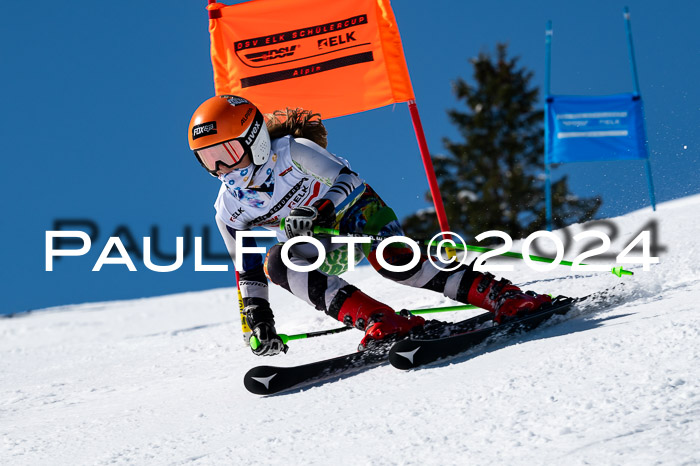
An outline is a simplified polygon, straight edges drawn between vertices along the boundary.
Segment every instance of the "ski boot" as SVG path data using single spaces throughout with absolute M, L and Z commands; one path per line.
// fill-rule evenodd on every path
M 399 315 L 387 305 L 373 299 L 354 287 L 349 286 L 338 291 L 345 296 L 337 316 L 338 320 L 349 326 L 353 326 L 366 332 L 359 346 L 359 350 L 365 349 L 374 341 L 379 341 L 394 337 L 399 338 L 405 336 L 413 329 L 424 325 L 425 321 L 421 316 L 407 316 Z
M 542 306 L 551 303 L 551 298 L 547 295 L 539 295 L 531 291 L 523 291 L 506 279 L 494 280 L 494 276 L 489 273 L 484 274 L 478 273 L 468 292 L 467 302 L 494 313 L 494 321 L 500 324 L 537 310 Z

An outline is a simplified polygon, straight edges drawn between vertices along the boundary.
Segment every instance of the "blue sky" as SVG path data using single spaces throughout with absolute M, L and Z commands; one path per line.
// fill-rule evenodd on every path
M 203 236 L 203 229 L 209 228 L 213 252 L 222 253 L 224 249 L 213 222 L 213 203 L 219 183 L 201 169 L 188 149 L 186 133 L 190 116 L 199 103 L 214 94 L 205 2 L 53 2 L 38 0 L 30 3 L 4 2 L 0 10 L 3 73 L 2 124 L 4 166 L 0 173 L 3 214 L 0 249 L 2 296 L 0 314 L 81 302 L 134 298 L 236 285 L 232 272 L 194 272 L 193 254 L 188 255 L 181 270 L 162 274 L 147 270 L 138 256 L 133 256 L 138 272 L 128 272 L 125 266 L 106 265 L 100 273 L 91 270 L 108 238 L 122 225 L 138 243 L 157 225 L 161 250 L 173 252 L 176 238 L 190 225 L 193 236 Z M 443 153 L 442 138 L 457 138 L 457 131 L 447 122 L 446 109 L 458 107 L 450 87 L 456 77 L 472 78 L 468 59 L 483 51 L 493 51 L 497 42 L 508 42 L 512 53 L 535 73 L 535 85 L 544 85 L 544 30 L 547 19 L 554 21 L 552 88 L 553 94 L 610 94 L 632 90 L 622 14 L 623 6 L 630 6 L 642 95 L 644 100 L 658 202 L 700 192 L 699 116 L 700 104 L 697 20 L 700 16 L 698 2 L 616 1 L 562 2 L 558 1 L 420 2 L 396 0 L 393 5 L 430 151 Z M 406 105 L 401 104 L 328 121 L 330 150 L 347 158 L 402 217 L 424 206 L 427 185 Z M 618 215 L 649 204 L 642 162 L 611 162 L 599 164 L 573 164 L 554 170 L 554 177 L 569 174 L 573 191 L 580 196 L 603 195 L 601 217 Z M 86 257 L 58 259 L 52 273 L 44 270 L 45 231 L 53 229 L 54 221 L 89 219 L 99 227 L 99 235 Z

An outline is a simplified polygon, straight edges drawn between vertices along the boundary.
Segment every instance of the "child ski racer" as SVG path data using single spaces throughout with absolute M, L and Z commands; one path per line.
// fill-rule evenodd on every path
M 301 109 L 281 111 L 265 116 L 248 100 L 231 94 L 209 98 L 197 108 L 189 124 L 189 144 L 200 164 L 222 183 L 215 204 L 216 222 L 231 257 L 236 258 L 236 232 L 260 227 L 277 232 L 279 243 L 270 248 L 265 258 L 258 254 L 244 254 L 239 283 L 247 324 L 260 344 L 252 351 L 259 355 L 273 355 L 288 350 L 277 334 L 268 291 L 268 279 L 331 317 L 366 332 L 359 346 L 366 347 L 373 341 L 403 336 L 426 323 L 422 317 L 399 315 L 389 306 L 372 298 L 338 276 L 347 268 L 348 244 L 332 243 L 328 237 L 319 237 L 327 252 L 326 260 L 318 269 L 307 272 L 294 271 L 283 263 L 281 252 L 283 243 L 296 236 L 312 236 L 314 226 L 332 227 L 342 232 L 383 236 L 402 236 L 403 232 L 395 213 L 343 158 L 334 155 L 327 150 L 327 132 L 318 115 Z M 360 260 L 365 257 L 382 277 L 408 286 L 433 290 L 459 302 L 475 305 L 494 313 L 494 321 L 500 322 L 537 309 L 552 300 L 547 296 L 523 291 L 505 279 L 495 280 L 493 275 L 474 271 L 471 265 L 463 265 L 452 271 L 438 270 L 424 254 L 416 265 L 406 272 L 392 272 L 380 266 L 376 256 L 379 241 L 355 247 L 355 257 Z M 384 249 L 382 257 L 389 265 L 405 265 L 410 263 L 414 252 L 402 243 L 394 243 Z M 292 264 L 308 265 L 314 262 L 319 251 L 309 243 L 300 243 L 290 247 L 289 254 Z M 245 238 L 242 245 L 255 246 L 254 238 Z M 279 229 L 283 218 L 286 222 L 284 231 Z

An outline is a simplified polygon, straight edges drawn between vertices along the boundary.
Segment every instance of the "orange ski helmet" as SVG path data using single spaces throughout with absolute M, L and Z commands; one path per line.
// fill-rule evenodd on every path
M 254 165 L 262 165 L 268 160 L 271 148 L 270 138 L 263 115 L 258 108 L 244 98 L 231 95 L 223 95 L 209 98 L 198 107 L 191 119 L 188 134 L 189 144 L 200 164 L 215 177 L 221 165 L 231 168 L 238 163 L 244 155 L 251 154 Z

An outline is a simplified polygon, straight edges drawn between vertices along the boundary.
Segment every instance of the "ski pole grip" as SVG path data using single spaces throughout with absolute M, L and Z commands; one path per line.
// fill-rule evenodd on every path
M 251 336 L 249 343 L 251 349 L 255 350 L 259 347 L 261 343 L 259 339 L 255 336 Z M 283 334 L 278 334 L 278 336 L 285 346 L 290 340 L 299 339 L 302 337 L 298 336 L 298 338 L 293 338 L 296 336 L 292 335 L 291 337 L 287 335 Z

